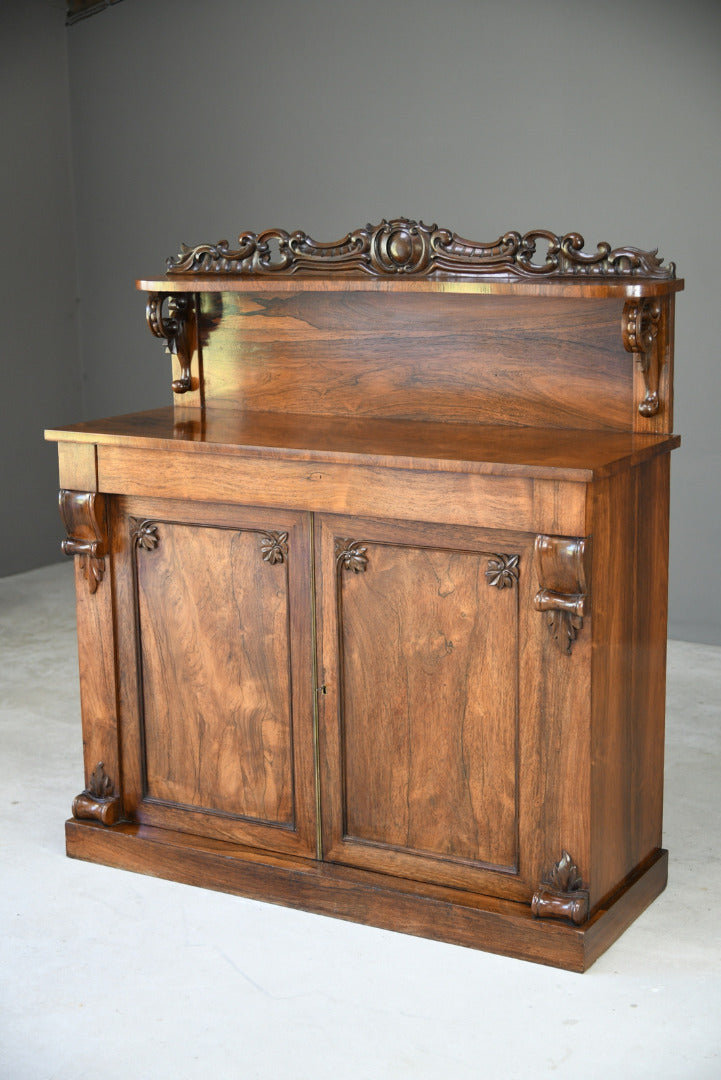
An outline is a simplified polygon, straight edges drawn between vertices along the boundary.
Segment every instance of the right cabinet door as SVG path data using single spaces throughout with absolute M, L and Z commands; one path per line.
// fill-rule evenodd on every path
M 319 718 L 322 771 L 323 858 L 404 877 L 510 896 L 525 896 L 519 857 L 519 651 L 522 635 L 518 579 L 528 573 L 532 560 L 532 538 L 469 528 L 321 516 L 318 527 L 317 564 L 320 604 Z

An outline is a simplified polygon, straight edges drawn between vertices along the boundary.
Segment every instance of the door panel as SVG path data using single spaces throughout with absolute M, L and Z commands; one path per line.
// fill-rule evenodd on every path
M 321 522 L 322 624 L 322 664 L 326 693 L 321 696 L 324 770 L 324 854 L 333 860 L 440 882 L 481 888 L 489 873 L 515 875 L 518 870 L 518 572 L 524 561 L 519 547 L 502 555 L 479 530 L 385 524 L 326 516 Z
M 169 503 L 128 500 L 118 528 L 124 543 L 135 629 L 135 680 L 127 695 L 130 714 L 137 714 L 132 751 L 138 758 L 136 816 L 141 821 L 286 850 L 315 849 L 311 672 L 309 624 L 309 530 L 304 514 L 237 508 L 207 508 L 188 522 L 188 504 L 181 511 Z

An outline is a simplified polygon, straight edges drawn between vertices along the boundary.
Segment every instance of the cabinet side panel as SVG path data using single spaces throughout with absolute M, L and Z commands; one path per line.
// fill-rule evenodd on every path
M 285 561 L 272 564 L 264 560 L 261 533 L 163 523 L 154 526 L 155 548 L 148 551 L 136 543 L 139 635 L 142 671 L 146 788 L 148 798 L 279 823 L 293 824 L 293 806 L 287 581 Z
M 594 875 L 591 903 L 602 901 L 645 859 L 661 846 L 663 786 L 663 762 L 668 555 L 668 506 L 669 456 L 664 456 L 598 485 L 594 495 L 594 565 L 596 585 L 595 608 L 601 621 L 594 644 L 593 714 L 594 734 L 593 790 L 592 794 Z
M 661 844 L 668 553 L 668 455 L 594 486 L 593 509 L 596 634 L 594 642 L 593 707 L 593 786 L 592 793 L 594 872 L 591 901 L 598 904 Z
M 636 473 L 636 513 L 637 543 L 633 699 L 632 810 L 632 831 L 637 839 L 637 863 L 662 845 L 662 838 L 668 588 L 670 454 L 637 468 Z

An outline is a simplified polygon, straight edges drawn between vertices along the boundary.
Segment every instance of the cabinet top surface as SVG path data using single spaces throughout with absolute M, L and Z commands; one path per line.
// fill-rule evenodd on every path
M 620 432 L 424 422 L 400 420 L 354 419 L 265 412 L 214 414 L 168 407 L 47 430 L 46 437 L 51 441 L 92 443 L 136 448 L 224 454 L 323 464 L 333 463 L 432 471 L 516 475 L 560 480 L 587 481 L 607 476 L 677 447 L 681 437 Z

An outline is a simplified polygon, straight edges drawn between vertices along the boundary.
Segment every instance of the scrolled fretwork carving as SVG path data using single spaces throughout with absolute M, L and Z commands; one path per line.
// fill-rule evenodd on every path
M 181 371 L 180 378 L 172 381 L 172 388 L 175 394 L 183 394 L 193 389 L 191 370 L 191 348 L 188 340 L 187 323 L 190 310 L 190 297 L 183 295 L 156 293 L 149 293 L 146 309 L 146 317 L 149 328 L 154 335 L 166 341 L 168 351 L 177 358 Z M 167 314 L 164 314 L 164 305 L 167 300 Z
M 589 613 L 588 580 L 587 563 L 589 556 L 589 541 L 585 538 L 558 537 L 538 535 L 535 542 L 535 556 L 540 588 L 534 599 L 535 610 L 545 613 L 548 627 L 553 639 L 564 654 L 570 655 L 573 644 L 583 626 L 584 617 Z
M 264 533 L 261 542 L 262 560 L 272 565 L 283 564 L 288 556 L 288 532 L 271 532 Z
M 637 408 L 643 416 L 649 417 L 658 413 L 660 405 L 658 392 L 659 364 L 656 344 L 661 318 L 661 305 L 657 299 L 636 299 L 625 303 L 623 311 L 623 320 L 622 335 L 625 349 L 633 355 L 643 373 L 645 386 L 645 396 Z
M 148 551 L 155 550 L 159 544 L 158 526 L 148 519 L 142 519 L 130 518 L 129 522 L 130 526 L 130 533 L 131 541 L 136 548 L 141 548 Z
M 358 573 L 365 572 L 368 565 L 367 547 L 362 542 L 344 538 L 336 539 L 335 549 L 336 561 L 337 566 L 351 572 Z
M 60 544 L 64 555 L 78 557 L 79 565 L 87 582 L 90 593 L 95 593 L 99 584 L 103 580 L 105 569 L 105 558 L 107 547 L 105 505 L 104 497 L 98 493 L 81 492 L 61 490 L 59 497 L 59 509 L 68 537 Z
M 113 794 L 113 784 L 110 778 L 106 773 L 103 762 L 99 762 L 91 775 L 88 787 L 74 799 L 72 810 L 73 815 L 76 819 L 89 820 L 96 820 L 105 825 L 113 825 L 120 819 L 120 798 Z
M 561 858 L 554 866 L 533 895 L 531 905 L 533 915 L 538 918 L 568 919 L 576 925 L 581 925 L 587 921 L 589 912 L 589 892 L 583 889 L 581 876 L 576 865 L 568 852 L 564 848 Z
M 488 558 L 488 567 L 485 573 L 486 580 L 489 585 L 500 589 L 513 586 L 517 583 L 519 576 L 519 555 L 495 554 Z
M 182 245 L 180 253 L 166 261 L 169 276 L 190 274 L 283 275 L 312 272 L 357 272 L 378 277 L 401 275 L 432 276 L 511 277 L 591 277 L 672 279 L 675 275 L 674 264 L 664 265 L 655 251 L 644 251 L 630 246 L 613 249 L 606 241 L 598 244 L 595 252 L 584 252 L 585 240 L 578 232 L 561 235 L 539 228 L 523 234 L 511 230 L 490 243 L 472 242 L 447 229 L 402 217 L 352 230 L 338 242 L 319 243 L 302 231 L 271 229 L 260 233 L 242 232 L 234 249 L 227 240 L 194 246 Z

